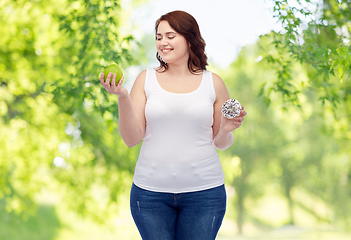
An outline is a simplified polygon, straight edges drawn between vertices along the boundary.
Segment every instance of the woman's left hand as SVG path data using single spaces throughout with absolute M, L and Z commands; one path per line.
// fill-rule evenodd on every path
M 221 120 L 220 129 L 224 130 L 226 132 L 230 132 L 240 127 L 243 120 L 244 120 L 244 116 L 248 115 L 247 114 L 245 110 L 243 105 L 242 108 L 240 112 L 240 115 L 231 119 L 229 119 L 225 117 L 222 115 Z

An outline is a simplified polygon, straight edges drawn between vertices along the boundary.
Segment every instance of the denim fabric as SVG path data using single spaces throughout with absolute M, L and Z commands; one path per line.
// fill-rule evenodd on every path
M 226 208 L 226 193 L 224 185 L 210 189 L 201 191 L 175 194 L 171 193 L 164 193 L 148 191 L 140 188 L 133 184 L 131 191 L 130 203 L 132 216 L 140 233 L 143 240 L 214 240 L 222 223 Z

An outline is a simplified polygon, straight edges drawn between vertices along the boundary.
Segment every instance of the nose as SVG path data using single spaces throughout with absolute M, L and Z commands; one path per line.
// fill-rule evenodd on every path
M 168 42 L 166 38 L 162 38 L 164 39 L 161 39 L 161 45 L 165 46 L 168 45 Z

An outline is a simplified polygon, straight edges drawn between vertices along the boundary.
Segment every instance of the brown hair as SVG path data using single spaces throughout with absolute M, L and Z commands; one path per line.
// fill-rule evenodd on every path
M 173 11 L 161 16 L 156 22 L 155 26 L 155 30 L 156 34 L 159 25 L 161 21 L 167 21 L 169 24 L 176 32 L 184 37 L 189 45 L 189 51 L 188 68 L 191 73 L 195 73 L 202 70 L 206 70 L 207 62 L 207 57 L 205 52 L 205 48 L 206 44 L 204 40 L 201 35 L 199 27 L 197 22 L 193 16 L 183 11 Z M 165 72 L 168 68 L 168 65 L 162 60 L 161 56 L 157 52 L 156 57 L 160 63 L 160 67 L 164 69 Z

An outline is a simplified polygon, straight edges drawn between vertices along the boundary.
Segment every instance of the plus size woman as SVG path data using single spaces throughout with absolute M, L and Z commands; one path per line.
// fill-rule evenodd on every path
M 130 93 L 122 85 L 123 79 L 115 86 L 116 76 L 109 74 L 105 83 L 103 73 L 100 78 L 101 84 L 109 93 L 118 95 L 119 119 L 118 127 L 120 134 L 127 146 L 131 147 L 143 142 L 135 169 L 130 198 L 131 213 L 142 238 L 146 240 L 211 240 L 215 239 L 222 222 L 226 208 L 226 195 L 222 168 L 216 149 L 224 150 L 233 144 L 234 138 L 232 131 L 240 127 L 246 112 L 242 106 L 241 115 L 230 120 L 221 115 L 221 108 L 224 102 L 230 98 L 226 86 L 219 76 L 206 70 L 207 62 L 207 57 L 205 53 L 205 42 L 202 37 L 196 20 L 188 13 L 181 11 L 173 11 L 162 16 L 156 21 L 155 30 L 157 51 L 156 56 L 160 63 L 159 67 L 146 69 L 137 77 Z

